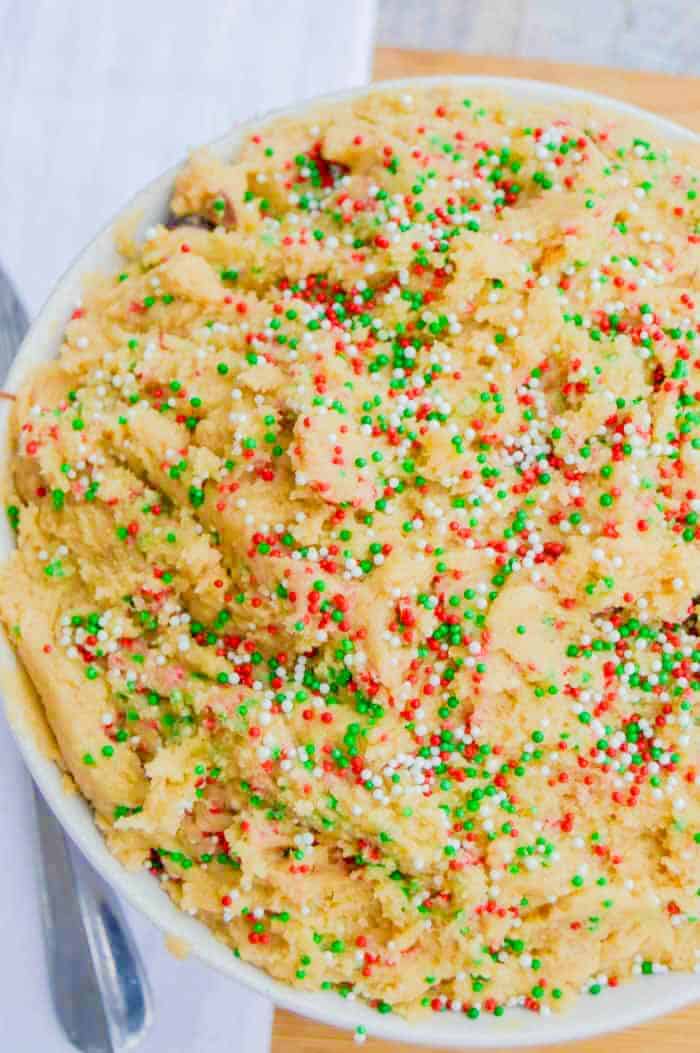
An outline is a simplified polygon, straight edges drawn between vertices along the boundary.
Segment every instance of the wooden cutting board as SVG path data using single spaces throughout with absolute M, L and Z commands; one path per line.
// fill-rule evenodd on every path
M 381 48 L 375 54 L 374 77 L 378 80 L 414 75 L 448 74 L 452 73 L 485 74 L 543 80 L 595 91 L 630 102 L 679 122 L 700 132 L 700 78 L 684 77 L 607 68 L 488 56 L 474 56 L 455 53 Z M 565 1046 L 533 1047 L 532 1053 L 618 1053 L 697 1053 L 700 1049 L 700 1002 L 692 1007 L 644 1025 L 612 1036 Z M 284 1011 L 277 1011 L 274 1020 L 271 1053 L 355 1053 L 360 1048 L 354 1043 L 352 1035 L 311 1021 Z M 364 1048 L 370 1053 L 406 1053 L 415 1047 L 370 1039 Z

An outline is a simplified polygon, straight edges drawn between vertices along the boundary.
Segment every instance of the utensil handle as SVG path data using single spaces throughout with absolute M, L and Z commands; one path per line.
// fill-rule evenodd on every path
M 114 1053 L 118 1049 L 132 1048 L 141 1038 L 151 1019 L 150 993 L 143 965 L 120 908 L 110 889 L 88 863 L 73 848 L 35 786 L 35 800 L 43 873 L 40 892 L 52 1000 L 60 1023 L 71 1043 L 84 1053 Z
M 96 973 L 115 1044 L 118 1049 L 129 1049 L 136 1045 L 151 1022 L 152 1015 L 151 994 L 144 966 L 130 929 L 118 900 L 106 882 L 76 850 L 72 848 L 71 853 L 76 879 L 76 887 L 82 910 L 82 915 Z

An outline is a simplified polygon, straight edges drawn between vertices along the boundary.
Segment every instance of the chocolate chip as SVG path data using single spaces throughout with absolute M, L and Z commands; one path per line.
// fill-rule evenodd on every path
M 180 216 L 170 213 L 165 225 L 167 229 L 172 230 L 184 226 L 209 230 L 213 230 L 216 224 L 205 217 L 197 214 L 187 214 Z

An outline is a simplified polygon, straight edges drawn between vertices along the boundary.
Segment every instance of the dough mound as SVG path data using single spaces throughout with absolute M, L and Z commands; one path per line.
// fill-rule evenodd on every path
M 700 651 L 696 597 L 700 591 L 700 185 L 697 166 L 651 131 L 603 111 L 531 106 L 436 84 L 411 96 L 388 90 L 261 126 L 231 162 L 196 152 L 174 182 L 170 219 L 124 247 L 123 273 L 91 277 L 64 331 L 60 353 L 19 391 L 14 408 L 9 514 L 18 544 L 0 579 L 0 617 L 37 689 L 69 773 L 90 802 L 110 847 L 128 866 L 149 868 L 184 911 L 199 918 L 240 956 L 292 985 L 364 999 L 379 1012 L 501 1014 L 510 1005 L 544 1013 L 638 974 L 694 969 L 700 949 Z

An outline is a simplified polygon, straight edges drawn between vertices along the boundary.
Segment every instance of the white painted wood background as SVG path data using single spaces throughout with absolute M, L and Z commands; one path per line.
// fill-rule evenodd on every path
M 700 0 L 378 0 L 378 41 L 383 44 L 406 47 L 460 50 L 473 53 L 508 55 L 700 75 Z

